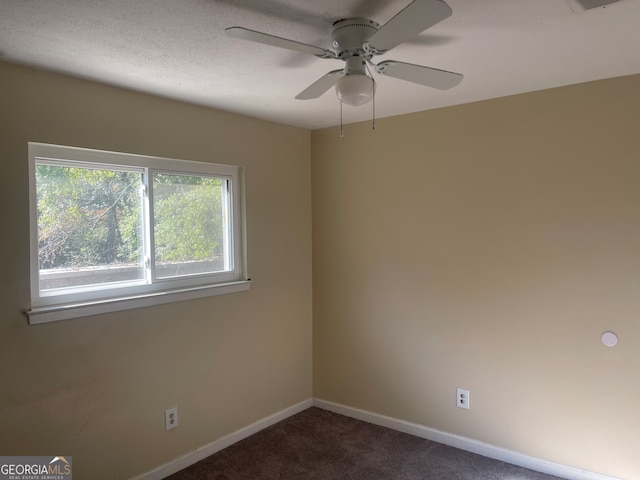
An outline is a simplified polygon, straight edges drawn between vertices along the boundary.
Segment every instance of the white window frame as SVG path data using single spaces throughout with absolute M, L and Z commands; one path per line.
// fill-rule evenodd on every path
M 248 290 L 251 282 L 247 276 L 245 230 L 244 223 L 243 168 L 236 166 L 208 163 L 46 144 L 29 142 L 30 247 L 31 307 L 25 311 L 31 324 L 42 323 L 122 310 Z M 39 278 L 39 260 L 37 218 L 36 165 L 41 163 L 65 166 L 116 169 L 143 173 L 145 179 L 150 180 L 154 173 L 182 175 L 211 176 L 227 180 L 230 187 L 225 199 L 228 203 L 232 227 L 225 241 L 231 253 L 232 263 L 231 268 L 223 272 L 192 275 L 182 277 L 156 278 L 154 260 L 152 254 L 143 280 L 115 284 L 106 284 L 98 289 L 80 287 L 41 294 Z M 145 186 L 144 206 L 146 251 L 153 252 L 153 226 L 150 222 L 153 217 L 153 187 L 148 180 Z

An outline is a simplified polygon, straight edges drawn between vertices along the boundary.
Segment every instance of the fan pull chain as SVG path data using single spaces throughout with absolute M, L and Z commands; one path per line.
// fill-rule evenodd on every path
M 376 97 L 375 90 L 375 80 L 374 83 L 373 93 L 372 104 L 372 130 L 375 130 L 376 126 L 376 116 L 375 101 Z
M 342 139 L 344 137 L 343 128 L 343 103 L 341 99 L 340 101 L 340 130 L 339 135 Z
M 372 97 L 372 130 L 375 130 L 376 126 L 376 112 L 375 108 L 376 90 L 376 83 L 368 64 L 364 62 L 364 65 L 372 81 L 373 96 Z

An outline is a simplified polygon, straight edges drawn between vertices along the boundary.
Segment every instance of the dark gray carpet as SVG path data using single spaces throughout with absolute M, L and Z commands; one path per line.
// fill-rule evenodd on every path
M 304 411 L 235 444 L 168 478 L 174 480 L 351 480 L 558 480 L 558 477 L 535 472 L 396 431 L 350 418 L 314 407 Z

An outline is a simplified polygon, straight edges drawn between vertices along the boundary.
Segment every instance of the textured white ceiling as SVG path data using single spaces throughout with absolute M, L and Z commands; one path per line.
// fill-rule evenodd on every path
M 19 63 L 287 124 L 313 129 L 336 125 L 340 122 L 339 103 L 332 89 L 315 100 L 295 100 L 294 96 L 328 71 L 343 67 L 341 60 L 329 60 L 231 38 L 224 33 L 224 27 L 241 26 L 323 47 L 330 48 L 329 29 L 334 20 L 352 17 L 366 17 L 383 24 L 410 2 L 401 0 L 0 0 L 0 58 L 9 62 Z M 377 75 L 376 115 L 383 117 L 611 77 L 640 73 L 640 0 L 624 0 L 606 7 L 583 11 L 574 0 L 446 0 L 453 10 L 453 16 L 374 61 L 393 59 L 462 73 L 466 76 L 460 85 L 448 91 L 440 91 Z M 359 107 L 344 106 L 344 123 L 371 119 L 370 104 Z

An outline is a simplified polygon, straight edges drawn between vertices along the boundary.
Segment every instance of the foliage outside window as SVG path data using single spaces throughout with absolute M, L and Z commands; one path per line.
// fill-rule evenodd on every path
M 137 306 L 136 298 L 162 297 L 162 302 L 168 301 L 167 293 L 187 294 L 187 298 L 239 290 L 227 287 L 244 280 L 242 233 L 240 214 L 240 169 L 236 167 L 30 143 L 32 260 L 32 307 L 28 314 L 47 321 L 87 314 L 86 303 L 99 302 L 103 306 L 111 301 L 120 302 L 115 309 L 122 309 L 122 302 Z M 212 287 L 227 286 L 225 292 L 213 292 Z

